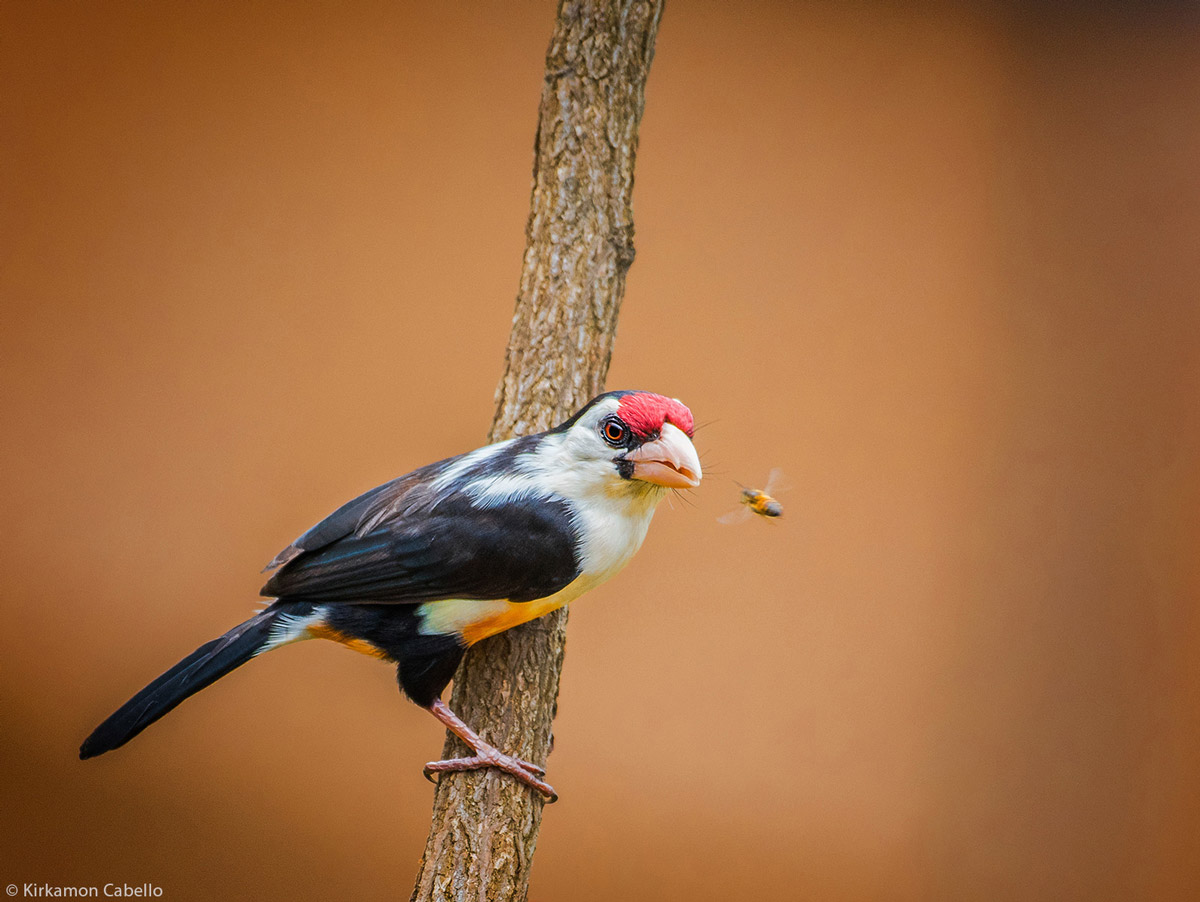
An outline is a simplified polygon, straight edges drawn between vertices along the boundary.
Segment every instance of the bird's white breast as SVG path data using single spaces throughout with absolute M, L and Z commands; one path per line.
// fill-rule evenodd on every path
M 611 577 L 621 570 L 642 545 L 652 519 L 657 499 L 614 493 L 610 495 L 578 501 L 571 499 L 568 503 L 581 528 L 579 549 L 581 574 L 590 577 L 595 585 Z

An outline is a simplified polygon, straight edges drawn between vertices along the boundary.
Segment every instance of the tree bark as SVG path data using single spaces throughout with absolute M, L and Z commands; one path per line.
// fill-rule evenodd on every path
M 626 273 L 634 259 L 631 200 L 639 123 L 663 0 L 560 0 L 554 32 L 548 49 L 535 150 L 531 206 L 520 286 L 490 440 L 550 429 L 602 390 L 610 361 Z M 500 902 L 525 899 L 544 804 L 538 793 L 491 769 L 443 775 L 435 793 L 431 829 L 412 896 L 414 902 L 473 899 Z M 565 609 L 487 640 L 470 650 L 455 677 L 450 706 L 488 742 L 523 759 L 544 765 L 548 754 L 564 650 Z M 468 754 L 459 740 L 448 733 L 443 755 L 450 758 Z

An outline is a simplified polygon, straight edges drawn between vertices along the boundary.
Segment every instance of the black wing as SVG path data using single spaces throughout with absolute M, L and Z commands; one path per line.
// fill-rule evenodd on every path
M 262 589 L 262 595 L 315 602 L 412 603 L 448 598 L 532 600 L 550 595 L 569 584 L 580 573 L 576 555 L 577 536 L 568 506 L 561 500 L 531 498 L 486 508 L 476 508 L 464 493 L 452 491 L 435 498 L 429 495 L 428 484 L 445 462 L 420 470 L 368 492 L 338 510 L 304 534 L 271 564 L 280 568 Z

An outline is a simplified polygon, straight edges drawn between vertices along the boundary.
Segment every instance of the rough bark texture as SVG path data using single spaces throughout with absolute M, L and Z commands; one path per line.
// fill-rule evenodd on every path
M 631 200 L 638 131 L 662 2 L 562 1 L 548 51 L 535 148 L 532 201 L 519 294 L 490 436 L 492 440 L 541 431 L 561 421 L 602 390 L 609 366 L 626 273 L 634 258 Z M 412 900 L 524 900 L 544 802 L 531 790 L 492 770 L 444 775 L 435 793 L 431 828 Z M 481 642 L 468 653 L 455 678 L 450 706 L 490 744 L 538 764 L 546 763 L 564 650 L 566 610 Z M 443 754 L 450 758 L 468 753 L 455 737 L 449 735 Z

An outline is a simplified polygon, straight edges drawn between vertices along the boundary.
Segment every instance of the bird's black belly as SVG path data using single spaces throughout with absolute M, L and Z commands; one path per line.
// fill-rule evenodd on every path
M 401 688 L 408 697 L 421 706 L 428 707 L 438 698 L 452 678 L 465 650 L 457 635 L 427 635 L 420 632 L 421 620 L 417 605 L 397 604 L 380 605 L 331 604 L 326 606 L 325 624 L 328 629 L 348 638 L 365 641 L 397 662 L 397 677 Z

